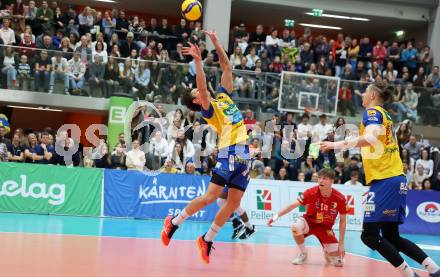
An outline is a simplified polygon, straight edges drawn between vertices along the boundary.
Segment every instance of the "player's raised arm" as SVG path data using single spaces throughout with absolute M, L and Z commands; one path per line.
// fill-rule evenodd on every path
M 295 202 L 283 208 L 276 214 L 270 219 L 268 220 L 267 224 L 268 226 L 272 226 L 272 224 L 276 222 L 278 218 L 283 216 L 283 215 L 287 214 L 296 208 L 302 205 L 299 201 L 295 201 Z
M 379 136 L 384 131 L 382 125 L 370 125 L 365 128 L 365 135 L 354 138 L 340 141 L 336 142 L 330 142 L 326 141 L 320 143 L 320 149 L 324 151 L 328 151 L 334 149 L 348 149 L 356 147 L 376 146 L 381 142 L 378 140 Z
M 189 55 L 193 57 L 196 67 L 196 78 L 197 88 L 200 94 L 200 104 L 204 110 L 208 110 L 210 106 L 211 97 L 208 91 L 206 81 L 206 77 L 204 72 L 202 63 L 201 52 L 198 46 L 191 43 L 189 43 L 190 47 L 183 47 L 182 52 L 185 55 Z
M 233 91 L 233 85 L 232 66 L 229 61 L 228 57 L 217 36 L 215 32 L 216 31 L 205 31 L 204 33 L 210 38 L 216 50 L 219 60 L 220 66 L 223 72 L 221 79 L 221 86 L 226 89 L 229 94 Z

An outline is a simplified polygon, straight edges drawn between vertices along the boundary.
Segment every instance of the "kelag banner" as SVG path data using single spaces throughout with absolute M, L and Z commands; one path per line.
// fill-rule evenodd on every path
M 12 163 L 0 163 L 0 211 L 15 212 L 26 212 L 48 214 L 80 215 L 95 216 L 99 216 L 101 211 L 102 181 L 103 174 L 102 170 L 94 169 L 70 168 L 55 166 Z
M 169 174 L 149 175 L 143 172 L 131 171 L 105 170 L 104 175 L 105 184 L 104 185 L 104 215 L 106 216 L 162 219 L 168 215 L 177 215 L 190 201 L 206 192 L 210 180 L 210 176 L 198 176 L 179 174 Z M 203 221 L 212 221 L 218 209 L 215 202 L 196 213 L 190 220 Z
M 405 223 L 401 225 L 400 230 L 405 233 L 424 234 L 440 235 L 440 192 L 436 191 L 409 191 L 407 197 L 407 217 Z

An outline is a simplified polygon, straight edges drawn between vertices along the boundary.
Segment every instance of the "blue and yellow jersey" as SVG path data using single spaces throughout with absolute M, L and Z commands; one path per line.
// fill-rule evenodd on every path
M 201 113 L 206 122 L 214 128 L 218 135 L 218 147 L 220 149 L 244 142 L 248 139 L 247 130 L 245 126 L 241 112 L 226 92 L 225 88 L 220 88 L 220 92 L 216 94 L 216 98 L 211 100 L 209 109 L 207 110 L 202 109 Z
M 393 128 L 393 123 L 389 113 L 380 106 L 376 106 L 366 110 L 364 113 L 363 120 L 360 126 L 360 136 L 364 135 L 366 127 L 374 124 L 381 125 L 383 129 L 378 138 L 379 142 L 383 144 L 383 151 L 377 151 L 381 149 L 373 146 L 363 147 L 362 146 L 361 151 L 366 180 L 366 184 L 370 184 L 374 180 L 380 180 L 401 175 L 403 175 L 403 165 L 400 156 L 398 143 Z

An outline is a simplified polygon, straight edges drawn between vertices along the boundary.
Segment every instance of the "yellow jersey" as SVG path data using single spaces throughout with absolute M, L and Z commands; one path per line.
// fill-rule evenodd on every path
M 366 126 L 375 124 L 382 126 L 382 130 L 378 138 L 377 144 L 373 146 L 362 147 L 361 152 L 366 180 L 367 186 L 374 180 L 380 180 L 401 175 L 404 175 L 402 161 L 400 156 L 398 143 L 393 128 L 393 123 L 390 115 L 382 106 L 376 106 L 366 110 L 364 113 L 363 120 L 360 126 L 360 136 L 364 135 Z M 383 147 L 379 145 L 379 141 Z
M 224 88 L 222 92 L 218 93 L 215 99 L 210 100 L 210 106 L 208 110 L 201 109 L 202 116 L 206 122 L 214 128 L 218 135 L 218 148 L 220 149 L 237 144 L 247 141 L 248 137 L 246 127 L 245 127 L 242 115 L 240 111 L 228 94 L 224 92 Z

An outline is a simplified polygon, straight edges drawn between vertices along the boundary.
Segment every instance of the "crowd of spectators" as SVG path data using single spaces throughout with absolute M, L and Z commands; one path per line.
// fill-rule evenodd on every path
M 184 113 L 180 108 L 165 115 L 162 105 L 157 105 L 161 117 L 166 119 L 166 124 L 160 128 L 153 124 L 160 116 L 155 112 L 148 112 L 146 108 L 139 108 L 140 117 L 152 124 L 135 130 L 131 135 L 132 142 L 128 148 L 124 133 L 119 134 L 118 143 L 111 149 L 103 137 L 92 150 L 87 150 L 79 144 L 78 140 L 68 136 L 67 132 L 56 134 L 50 127 L 40 132 L 30 130 L 16 129 L 10 136 L 6 136 L 4 127 L 0 126 L 0 162 L 18 162 L 104 168 L 136 170 L 152 170 L 170 173 L 181 173 L 201 175 L 210 175 L 217 162 L 216 134 L 205 126 L 203 120 L 197 113 L 191 112 Z M 359 149 L 353 149 L 343 152 L 322 152 L 311 144 L 312 140 L 317 139 L 332 141 L 356 135 L 347 130 L 337 130 L 344 122 L 344 118 L 338 118 L 333 125 L 324 114 L 320 116 L 316 123 L 312 124 L 310 115 L 305 114 L 297 120 L 291 112 L 283 116 L 275 114 L 272 119 L 262 122 L 255 120 L 252 110 L 246 110 L 243 115 L 248 130 L 251 161 L 250 166 L 250 174 L 252 178 L 313 182 L 317 181 L 317 172 L 323 168 L 333 168 L 336 172 L 336 183 L 359 187 L 366 183 Z M 410 188 L 420 190 L 440 190 L 440 162 L 439 149 L 418 138 L 411 130 L 410 121 L 406 120 L 398 128 L 396 135 L 400 148 L 405 172 Z M 70 150 L 75 151 L 67 155 L 55 150 L 57 144 L 66 154 Z M 264 132 L 269 125 L 274 127 L 272 132 Z M 135 117 L 133 121 L 134 127 L 138 124 Z
M 183 18 L 177 26 L 170 26 L 164 17 L 159 24 L 157 18 L 146 19 L 135 16 L 127 16 L 124 10 L 114 9 L 102 12 L 86 6 L 81 12 L 70 6 L 63 8 L 54 1 L 50 2 L 1 1 L 0 55 L 2 88 L 21 89 L 98 97 L 108 97 L 119 91 L 158 103 L 179 104 L 181 94 L 195 86 L 194 62 L 182 54 L 182 47 L 188 42 L 196 43 L 201 47 L 209 91 L 215 92 L 219 80 L 218 59 L 215 51 L 207 51 L 201 22 L 186 22 Z M 369 37 L 356 38 L 340 33 L 335 39 L 322 35 L 312 36 L 307 30 L 300 36 L 290 29 L 284 29 L 279 35 L 277 28 L 269 29 L 259 25 L 252 31 L 243 24 L 232 28 L 228 50 L 235 72 L 245 72 L 257 77 L 262 74 L 278 74 L 284 71 L 339 77 L 343 80 L 339 93 L 340 113 L 355 115 L 361 104 L 361 96 L 370 81 L 384 80 L 396 86 L 396 94 L 388 109 L 400 124 L 397 133 L 409 183 L 413 189 L 440 189 L 440 175 L 438 171 L 438 148 L 421 143 L 411 132 L 410 121 L 436 124 L 440 121 L 431 112 L 439 107 L 440 72 L 438 66 L 433 65 L 431 49 L 421 42 L 375 41 L 374 46 Z M 177 110 L 168 118 L 168 124 L 164 130 L 143 130 L 133 134 L 133 142 L 127 150 L 124 135 L 120 135 L 118 144 L 111 150 L 104 139 L 92 151 L 87 153 L 80 148 L 72 157 L 72 163 L 56 153 L 54 142 L 59 140 L 63 149 L 74 149 L 77 142 L 66 134 L 55 138 L 55 133 L 49 128 L 41 132 L 19 129 L 6 137 L 4 128 L 0 127 L 0 160 L 7 161 L 90 167 L 141 170 L 145 167 L 170 173 L 209 174 L 216 163 L 217 152 L 215 136 L 210 132 L 201 128 L 202 121 L 196 113 Z M 277 101 L 279 84 L 259 86 L 258 80 L 236 74 L 233 96 L 254 98 L 256 89 L 262 89 L 264 110 L 273 113 L 272 119 L 265 122 L 257 121 L 252 110 L 244 111 L 245 122 L 249 128 L 252 161 L 251 174 L 253 178 L 310 181 L 316 181 L 318 169 L 329 167 L 337 171 L 337 183 L 349 185 L 364 185 L 364 176 L 359 150 L 355 149 L 342 153 L 324 153 L 310 146 L 311 139 L 315 136 L 323 140 L 337 140 L 354 134 L 348 132 L 342 135 L 334 131 L 344 123 L 344 117 L 339 118 L 333 123 L 323 114 L 314 125 L 308 113 L 296 119 L 293 113 L 279 114 L 273 104 Z M 272 134 L 258 133 L 252 125 L 263 129 L 269 123 L 283 126 Z M 305 154 L 298 158 L 285 158 L 284 154 L 301 148 Z M 201 151 L 205 151 L 200 164 L 196 158 Z M 286 132 L 285 126 L 294 126 L 293 132 Z M 203 136 L 195 136 L 194 132 L 202 132 Z M 150 141 L 148 149 L 141 146 Z
M 13 1 L 0 1 L 2 19 L 0 31 L 0 54 L 2 87 L 100 97 L 108 97 L 118 90 L 139 98 L 164 103 L 177 104 L 183 92 L 195 86 L 195 69 L 191 59 L 182 55 L 182 47 L 188 42 L 197 43 L 202 51 L 209 89 L 214 92 L 218 85 L 219 76 L 216 51 L 207 51 L 201 22 L 186 22 L 183 18 L 178 25 L 171 25 L 165 17 L 160 22 L 155 18 L 148 19 L 137 16 L 127 16 L 125 11 L 116 9 L 101 11 L 88 7 L 78 10 L 72 6 L 61 7 L 57 2 Z M 440 107 L 440 78 L 439 67 L 434 65 L 430 47 L 419 41 L 373 41 L 368 37 L 354 37 L 340 33 L 334 39 L 323 34 L 313 36 L 307 28 L 302 35 L 297 35 L 293 29 L 284 28 L 279 34 L 279 29 L 257 26 L 255 30 L 248 30 L 244 24 L 232 27 L 229 49 L 231 63 L 236 71 L 246 71 L 255 78 L 236 75 L 234 96 L 254 98 L 258 89 L 263 90 L 258 95 L 262 98 L 265 111 L 273 111 L 273 102 L 277 100 L 279 83 L 268 86 L 258 82 L 258 75 L 286 71 L 340 77 L 343 81 L 340 90 L 336 92 L 341 100 L 338 109 L 344 114 L 354 115 L 361 106 L 361 96 L 368 82 L 383 79 L 396 86 L 396 95 L 389 109 L 400 123 L 406 118 L 416 121 L 421 119 L 423 123 L 438 124 L 440 120 L 435 116 L 427 116 Z M 99 88 L 92 90 L 87 87 Z

